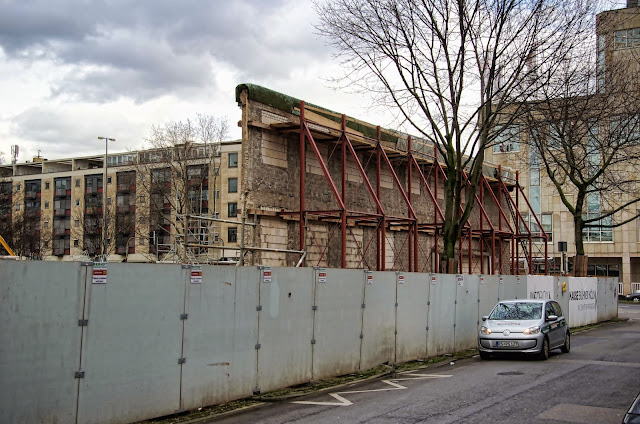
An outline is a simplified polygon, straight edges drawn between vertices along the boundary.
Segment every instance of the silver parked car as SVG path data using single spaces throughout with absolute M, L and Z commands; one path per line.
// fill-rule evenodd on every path
M 478 336 L 478 346 L 481 359 L 488 359 L 492 354 L 507 353 L 516 353 L 535 354 L 541 359 L 547 359 L 551 349 L 559 348 L 566 354 L 570 349 L 570 331 L 559 304 L 552 300 L 526 300 L 515 300 L 501 301 L 494 307 L 489 316 L 482 316 L 483 323 Z

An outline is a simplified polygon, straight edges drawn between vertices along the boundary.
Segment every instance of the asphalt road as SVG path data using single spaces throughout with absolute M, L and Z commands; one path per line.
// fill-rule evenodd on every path
M 572 337 L 572 351 L 566 355 L 555 349 L 547 362 L 517 358 L 505 358 L 483 361 L 476 357 L 404 374 L 398 374 L 396 379 L 378 379 L 338 389 L 337 393 L 314 394 L 294 400 L 307 403 L 280 402 L 209 421 L 220 423 L 403 423 L 620 423 L 627 409 L 640 390 L 640 305 L 623 305 L 619 306 L 619 316 L 630 318 L 627 322 L 615 323 L 576 334 Z

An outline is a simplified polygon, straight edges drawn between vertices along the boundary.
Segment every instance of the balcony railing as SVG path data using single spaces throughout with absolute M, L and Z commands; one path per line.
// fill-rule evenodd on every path
M 85 209 L 85 214 L 88 215 L 93 215 L 102 214 L 102 207 L 88 207 L 86 208 Z
M 136 191 L 136 185 L 134 184 L 118 184 L 117 189 L 118 192 L 125 192 L 132 191 Z
M 54 236 L 57 236 L 70 235 L 70 229 L 59 228 L 55 228 L 54 231 Z

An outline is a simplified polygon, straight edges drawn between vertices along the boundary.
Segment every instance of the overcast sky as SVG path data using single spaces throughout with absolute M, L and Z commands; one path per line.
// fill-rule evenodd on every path
M 30 160 L 39 153 L 49 159 L 104 153 L 104 143 L 96 137 L 105 136 L 117 139 L 109 147 L 109 152 L 122 152 L 142 148 L 151 125 L 195 117 L 196 112 L 226 117 L 231 124 L 230 138 L 240 138 L 241 134 L 236 124 L 242 118 L 233 93 L 237 83 L 251 82 L 378 124 L 384 125 L 360 96 L 332 90 L 326 80 L 340 72 L 328 49 L 313 27 L 316 17 L 311 2 L 280 0 L 179 0 L 130 1 L 126 0 L 0 0 L 0 151 L 9 163 L 11 145 L 20 145 L 19 163 Z

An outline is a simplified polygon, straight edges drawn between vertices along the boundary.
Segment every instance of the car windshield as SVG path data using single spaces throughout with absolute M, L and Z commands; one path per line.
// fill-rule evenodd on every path
M 516 302 L 512 303 L 499 303 L 494 309 L 489 317 L 492 320 L 529 320 L 540 319 L 542 315 L 542 303 L 522 302 Z

